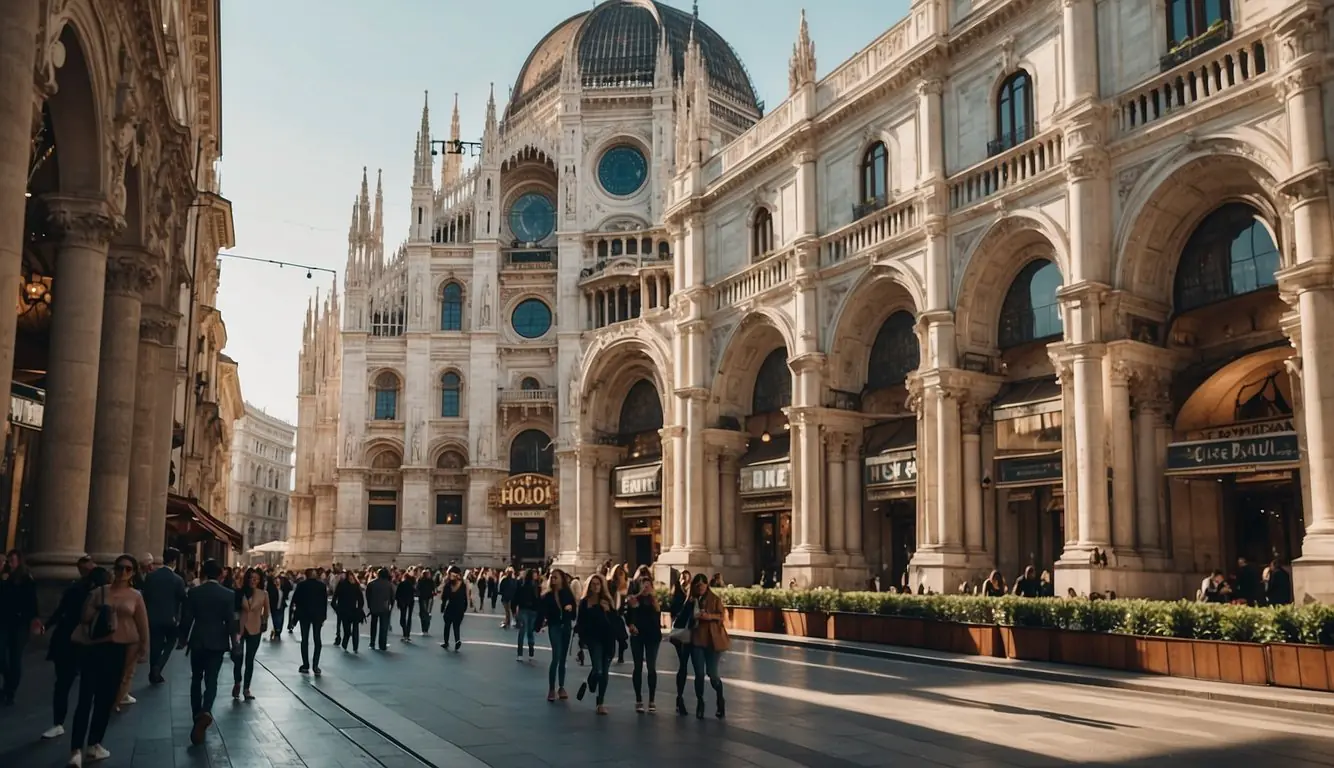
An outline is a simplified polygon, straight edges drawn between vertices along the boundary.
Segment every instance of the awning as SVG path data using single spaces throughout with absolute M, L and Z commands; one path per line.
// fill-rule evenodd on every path
M 998 421 L 1062 411 L 1062 388 L 1053 376 L 1016 382 L 1005 386 L 992 402 L 992 419 Z
M 288 543 L 284 540 L 274 540 L 253 547 L 250 551 L 252 553 L 285 553 L 288 549 Z
M 210 514 L 191 499 L 174 494 L 169 494 L 167 502 L 167 525 L 180 540 L 189 543 L 211 539 L 228 543 L 233 550 L 241 551 L 243 540 L 241 534 Z

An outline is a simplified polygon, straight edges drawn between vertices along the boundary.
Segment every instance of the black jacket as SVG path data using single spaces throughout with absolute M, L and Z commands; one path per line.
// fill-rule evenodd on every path
M 538 609 L 540 626 L 564 624 L 572 624 L 576 617 L 577 602 L 571 590 L 563 587 L 559 592 L 548 592 L 540 598 Z M 567 606 L 572 609 L 568 611 L 564 610 Z
M 519 580 L 511 576 L 506 576 L 500 580 L 498 589 L 502 601 L 507 605 L 512 603 L 515 592 L 520 584 Z
M 578 613 L 574 631 L 579 637 L 581 645 L 588 645 L 597 644 L 606 647 L 614 646 L 616 642 L 615 618 L 605 610 L 600 603 L 587 603 L 581 602 L 578 607 Z
M 365 618 L 365 600 L 363 592 L 360 586 L 344 579 L 335 588 L 331 605 L 338 617 L 342 619 L 359 622 Z
M 661 617 L 662 610 L 655 596 L 647 593 L 643 593 L 627 599 L 624 611 L 627 624 L 635 628 L 639 637 L 645 640 L 655 642 L 662 638 Z
M 317 624 L 321 624 L 327 619 L 328 609 L 328 588 L 321 579 L 304 579 L 295 587 L 292 598 L 293 607 L 298 620 Z
M 406 577 L 401 580 L 397 586 L 395 594 L 395 602 L 401 608 L 412 608 L 416 594 L 416 581 L 410 577 Z
M 82 620 L 82 609 L 91 590 L 87 579 L 79 579 L 70 584 L 65 590 L 55 611 L 44 623 L 50 639 L 47 658 L 53 661 L 74 650 L 74 646 L 70 640 L 72 634 Z
M 37 597 L 35 581 L 30 577 L 19 580 L 10 575 L 0 580 L 0 628 L 27 628 L 38 615 Z
M 536 610 L 540 601 L 540 588 L 536 582 L 520 582 L 510 603 L 518 610 Z
M 189 590 L 183 611 L 179 633 L 183 645 L 187 640 L 191 650 L 225 652 L 231 650 L 231 638 L 239 633 L 238 618 L 236 613 L 234 592 L 215 581 L 207 581 Z
M 427 575 L 418 579 L 416 583 L 416 592 L 418 600 L 422 602 L 427 602 L 433 598 L 437 586 L 434 580 L 431 576 Z

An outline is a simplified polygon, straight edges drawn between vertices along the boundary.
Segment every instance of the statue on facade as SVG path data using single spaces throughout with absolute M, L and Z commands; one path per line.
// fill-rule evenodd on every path
M 491 301 L 489 280 L 484 280 L 481 292 L 480 328 L 489 328 L 491 324 Z
M 568 414 L 573 416 L 578 414 L 579 410 L 579 375 L 577 367 L 572 368 L 568 386 L 567 396 L 568 402 Z
M 489 442 L 485 430 L 479 433 L 477 444 L 477 458 L 478 462 L 483 462 L 489 457 Z
M 417 321 L 421 321 L 423 314 L 423 301 L 421 291 L 421 284 L 420 275 L 413 278 L 412 286 L 413 300 L 413 319 Z
M 422 432 L 424 428 L 424 424 L 419 420 L 414 426 L 411 444 L 411 460 L 413 464 L 419 464 L 422 459 Z
M 358 446 L 358 442 L 357 435 L 350 429 L 345 437 L 344 452 L 344 466 L 352 466 L 355 464 Z

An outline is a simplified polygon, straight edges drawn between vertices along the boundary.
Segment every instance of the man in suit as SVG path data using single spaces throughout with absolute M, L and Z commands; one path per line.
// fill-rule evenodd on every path
M 314 648 L 313 669 L 315 676 L 322 674 L 319 666 L 322 644 L 322 625 L 326 621 L 329 599 L 327 587 L 314 568 L 306 570 L 306 578 L 297 585 L 292 598 L 296 617 L 300 625 L 302 665 L 299 671 L 304 674 L 311 671 L 309 648 L 310 635 L 313 629 L 314 639 Z
M 165 681 L 162 672 L 170 656 L 182 608 L 186 599 L 186 584 L 177 572 L 181 552 L 173 548 L 168 548 L 163 555 L 163 567 L 155 569 L 144 577 L 142 591 L 150 628 L 149 679 L 152 684 L 160 684 Z
M 202 744 L 207 730 L 213 721 L 211 710 L 216 696 L 218 675 L 224 658 L 239 641 L 239 629 L 234 592 L 218 583 L 222 568 L 217 561 L 210 559 L 203 564 L 201 571 L 204 581 L 187 592 L 179 635 L 178 648 L 190 647 L 192 677 L 190 695 L 194 726 L 191 733 L 191 742 L 196 745 Z

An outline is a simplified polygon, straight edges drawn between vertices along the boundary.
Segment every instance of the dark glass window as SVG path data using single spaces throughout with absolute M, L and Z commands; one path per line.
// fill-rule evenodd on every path
M 752 414 L 762 414 L 776 412 L 791 405 L 791 372 L 787 363 L 787 353 L 785 348 L 780 347 L 769 354 L 761 364 L 757 376 L 752 399 Z
M 398 380 L 392 373 L 384 372 L 377 378 L 375 386 L 374 413 L 374 420 L 396 420 L 396 409 L 398 389 Z
M 1169 45 L 1178 45 L 1185 41 L 1201 36 L 1217 23 L 1230 21 L 1230 0 L 1168 0 L 1167 6 L 1168 32 Z
M 456 418 L 460 416 L 461 394 L 461 381 L 458 375 L 452 372 L 442 375 L 442 395 L 441 416 L 447 418 Z
M 532 377 L 525 377 L 521 382 L 520 389 L 529 391 L 541 389 L 541 383 L 536 379 Z
M 1004 301 L 1000 319 L 999 336 L 999 346 L 1003 349 L 1038 340 L 1060 336 L 1064 329 L 1056 294 L 1062 284 L 1062 276 L 1054 263 L 1046 260 L 1037 260 L 1027 264 L 1011 285 Z
M 513 204 L 509 216 L 510 228 L 516 240 L 535 243 L 545 239 L 554 231 L 555 221 L 555 207 L 551 199 L 540 193 L 531 192 L 523 195 Z
M 461 525 L 463 521 L 463 496 L 459 494 L 436 494 L 436 525 Z
M 634 147 L 626 145 L 621 145 L 608 150 L 599 161 L 598 170 L 599 183 L 605 191 L 614 196 L 628 196 L 638 191 L 644 184 L 647 179 L 648 166 L 644 154 Z
M 1268 228 L 1259 218 L 1254 208 L 1244 204 L 1234 203 L 1223 206 L 1206 217 L 1189 239 L 1181 256 L 1174 287 L 1175 310 L 1180 313 L 1232 297 L 1276 286 L 1275 272 L 1279 269 L 1279 253 Z
M 919 342 L 914 329 L 915 317 L 907 311 L 899 311 L 892 314 L 882 325 L 873 343 L 870 354 L 867 379 L 867 390 L 876 390 L 903 384 L 909 373 L 918 367 L 920 360 Z
M 510 475 L 530 473 L 552 475 L 554 463 L 553 441 L 541 430 L 527 430 L 515 437 L 510 446 Z
M 753 226 L 753 257 L 757 259 L 771 252 L 774 248 L 774 228 L 772 215 L 767 208 L 760 207 L 756 211 Z
M 373 490 L 368 493 L 367 531 L 396 531 L 397 517 L 397 491 L 379 491 Z
M 457 283 L 450 283 L 444 287 L 441 314 L 441 329 L 447 331 L 462 331 L 463 295 L 461 286 Z
M 533 339 L 543 336 L 550 330 L 552 323 L 552 314 L 550 309 L 545 303 L 538 299 L 529 299 L 520 303 L 515 309 L 512 315 L 512 325 L 517 333 L 524 338 Z
M 632 386 L 623 402 L 618 425 L 619 433 L 624 436 L 630 436 L 645 432 L 660 430 L 663 426 L 663 414 L 661 402 L 657 389 L 652 382 L 646 379 L 641 379 Z
M 881 142 L 877 142 L 866 150 L 861 165 L 861 196 L 863 203 L 887 199 L 888 189 L 888 153 L 885 145 Z
M 1033 136 L 1033 99 L 1031 78 L 1026 71 L 1020 70 L 1009 76 L 1001 85 L 997 101 L 997 135 L 992 147 L 992 153 L 1002 152 L 1025 141 Z

